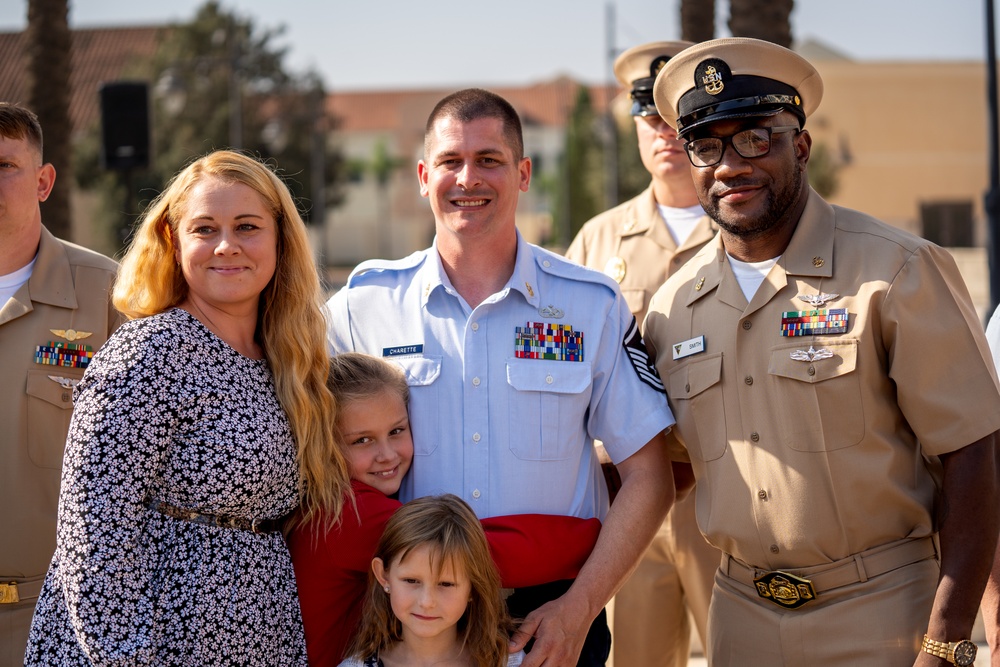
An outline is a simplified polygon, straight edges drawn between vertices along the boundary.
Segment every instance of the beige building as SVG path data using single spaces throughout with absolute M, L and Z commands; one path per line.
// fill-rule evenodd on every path
M 985 64 L 978 62 L 854 62 L 813 45 L 804 45 L 800 51 L 816 66 L 826 84 L 823 102 L 807 124 L 816 145 L 825 145 L 837 167 L 838 186 L 830 202 L 864 211 L 891 224 L 949 247 L 956 256 L 981 315 L 985 315 L 989 300 L 985 247 L 987 240 L 987 224 L 983 203 L 989 180 L 988 119 Z

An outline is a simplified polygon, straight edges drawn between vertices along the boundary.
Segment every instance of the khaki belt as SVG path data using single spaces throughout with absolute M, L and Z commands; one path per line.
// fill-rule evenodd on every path
M 38 598 L 44 582 L 44 576 L 36 579 L 24 581 L 17 581 L 9 579 L 4 580 L 0 580 L 0 604 L 12 604 Z
M 723 554 L 720 570 L 725 575 L 755 590 L 758 595 L 786 609 L 794 609 L 816 598 L 820 593 L 848 585 L 861 582 L 907 565 L 934 557 L 938 554 L 935 535 L 922 538 L 903 540 L 862 552 L 827 565 L 774 571 L 768 571 L 746 565 L 728 554 Z

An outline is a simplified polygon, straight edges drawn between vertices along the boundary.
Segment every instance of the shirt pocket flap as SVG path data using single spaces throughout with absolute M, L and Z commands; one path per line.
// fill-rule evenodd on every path
M 701 358 L 678 367 L 670 371 L 668 396 L 672 399 L 677 400 L 688 399 L 698 395 L 719 382 L 721 378 L 722 354 Z
M 27 376 L 26 393 L 30 396 L 39 399 L 60 409 L 69 410 L 73 408 L 72 396 L 74 387 L 82 375 L 64 373 L 62 369 L 55 368 L 50 372 L 29 372 Z M 50 375 L 59 379 L 52 379 Z
M 642 289 L 622 289 L 621 292 L 631 313 L 640 313 L 646 310 L 648 302 L 648 296 L 646 290 Z M 642 321 L 637 323 L 641 325 Z
M 768 370 L 769 374 L 808 383 L 814 383 L 845 375 L 856 369 L 858 340 L 838 340 L 836 341 L 814 341 L 807 347 L 801 344 L 786 345 L 772 349 Z
M 577 394 L 585 391 L 592 381 L 592 371 L 590 362 L 582 362 L 543 360 L 536 359 L 524 360 L 514 358 L 507 361 L 507 377 L 509 385 L 520 391 L 532 391 L 562 394 Z
M 398 365 L 405 372 L 408 386 L 423 386 L 432 384 L 440 376 L 442 359 L 440 356 L 424 356 L 422 357 L 403 357 L 389 360 Z

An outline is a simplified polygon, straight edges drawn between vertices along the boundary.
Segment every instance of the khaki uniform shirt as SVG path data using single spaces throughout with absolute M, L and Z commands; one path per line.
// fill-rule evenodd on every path
M 678 422 L 677 434 L 695 471 L 698 522 L 710 542 L 748 564 L 769 570 L 820 565 L 905 537 L 923 537 L 934 532 L 933 512 L 941 455 L 974 442 L 1000 428 L 1000 395 L 983 331 L 954 261 L 947 251 L 855 211 L 829 205 L 813 191 L 790 244 L 748 304 L 727 260 L 720 237 L 705 247 L 653 296 L 644 332 Z M 783 337 L 782 313 L 814 309 L 798 296 L 830 295 L 818 309 L 848 309 L 847 333 Z
M 47 346 L 51 341 L 67 343 L 66 329 L 91 334 L 74 342 L 90 346 L 96 352 L 121 321 L 110 303 L 110 289 L 118 266 L 107 257 L 60 240 L 43 228 L 32 276 L 6 304 L 0 304 L 0 364 L 3 380 L 0 384 L 0 511 L 0 582 L 17 581 L 44 576 L 55 547 L 55 528 L 62 456 L 73 406 L 71 384 L 83 377 L 83 369 L 40 364 L 35 361 L 36 346 Z M 51 329 L 62 330 L 64 335 L 52 333 Z M 49 377 L 63 378 L 62 383 Z
M 687 239 L 678 247 L 659 212 L 651 186 L 632 199 L 595 217 L 585 224 L 567 250 L 566 257 L 584 266 L 602 271 L 617 281 L 629 307 L 641 326 L 651 297 L 659 286 L 713 237 L 715 232 L 707 215 L 703 217 Z

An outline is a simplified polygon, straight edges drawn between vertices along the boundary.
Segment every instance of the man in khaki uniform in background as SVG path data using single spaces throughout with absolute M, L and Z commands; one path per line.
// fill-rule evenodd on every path
M 789 50 L 760 40 L 736 38 L 708 41 L 683 51 L 662 69 L 653 85 L 657 109 L 685 141 L 699 198 L 721 232 L 653 295 L 644 330 L 678 422 L 675 432 L 695 472 L 698 523 L 710 541 L 726 553 L 717 576 L 709 616 L 709 651 L 714 667 L 970 665 L 976 650 L 969 637 L 990 566 L 998 532 L 997 431 L 1000 427 L 1000 392 L 985 336 L 955 262 L 947 251 L 859 212 L 829 205 L 809 187 L 806 175 L 812 140 L 803 126 L 822 98 L 822 81 L 813 66 Z
M 0 542 L 0 667 L 22 665 L 33 608 L 55 547 L 56 515 L 63 450 L 71 415 L 73 386 L 82 376 L 89 359 L 119 324 L 119 317 L 108 301 L 117 264 L 104 256 L 55 238 L 42 225 L 39 203 L 47 199 L 56 179 L 52 164 L 43 164 L 41 127 L 33 113 L 15 105 L 0 102 L 0 367 L 3 376 L 0 385 Z
M 656 113 L 651 86 L 660 67 L 692 42 L 675 41 L 644 44 L 625 51 L 615 60 L 614 72 L 622 86 L 630 89 L 641 160 L 653 179 L 648 188 L 635 197 L 595 217 L 581 229 L 566 253 L 567 258 L 605 273 L 616 280 L 640 326 L 654 291 L 716 233 L 699 203 L 682 143 L 676 137 L 676 132 Z M 694 514 L 694 494 L 674 505 L 636 570 L 616 596 L 612 623 L 614 664 L 681 667 L 687 664 L 690 650 L 689 609 L 703 644 L 707 640 L 706 627 L 712 584 L 721 554 L 705 541 L 697 527 Z

